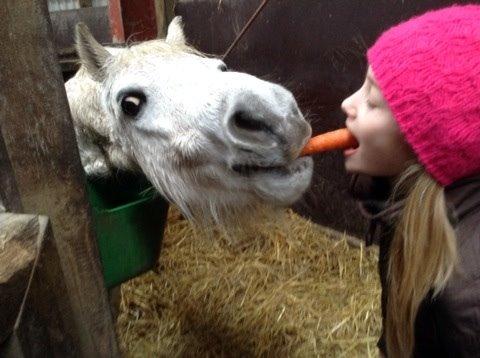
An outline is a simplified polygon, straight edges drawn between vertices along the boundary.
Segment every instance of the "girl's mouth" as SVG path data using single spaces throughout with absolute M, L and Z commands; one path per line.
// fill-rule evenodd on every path
M 356 153 L 356 152 L 358 149 L 358 147 L 354 148 L 351 148 L 344 150 L 344 155 L 345 157 L 349 157 Z
M 356 141 L 357 142 L 355 146 L 351 148 L 345 149 L 343 153 L 345 158 L 349 157 L 356 153 L 360 145 L 357 138 Z M 346 123 L 346 127 L 355 138 L 356 138 L 353 132 L 350 128 L 349 123 L 351 120 L 347 118 Z

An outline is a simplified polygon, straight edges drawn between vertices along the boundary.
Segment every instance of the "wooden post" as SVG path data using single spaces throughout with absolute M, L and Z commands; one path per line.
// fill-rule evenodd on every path
M 89 7 L 93 6 L 92 5 L 92 0 L 80 0 L 79 3 L 80 7 L 84 8 Z
M 10 214 L 2 213 L 0 217 L 0 300 L 3 304 L 0 313 L 0 343 L 5 341 L 8 336 L 13 332 L 15 323 L 24 295 L 27 290 L 30 275 L 34 265 L 36 252 L 37 250 L 36 245 L 38 234 L 38 222 L 29 217 L 23 218 L 28 215 L 17 216 Z
M 13 214 L 5 213 L 0 215 L 0 301 L 2 305 L 0 309 L 0 344 L 0 357 L 64 356 L 81 356 L 82 348 L 77 336 L 71 334 L 75 331 L 74 322 L 71 318 L 73 314 L 56 245 L 53 238 L 48 218 L 43 216 Z
M 171 21 L 175 16 L 175 6 L 176 0 L 164 0 L 165 2 L 165 15 L 167 24 L 169 24 Z
M 120 0 L 109 0 L 108 11 L 109 13 L 110 27 L 112 39 L 112 42 L 117 43 L 121 43 L 125 42 L 125 33 L 122 15 L 122 8 Z
M 15 212 L 22 212 L 23 210 L 15 180 L 12 168 L 8 156 L 3 138 L 1 134 L 1 116 L 0 118 L 0 203 L 8 210 Z M 3 104 L 1 102 L 1 96 L 0 99 L 0 109 Z
M 168 26 L 171 21 L 174 17 L 175 0 L 155 0 L 156 19 L 157 29 L 157 38 L 164 38 L 166 35 Z
M 164 38 L 166 35 L 167 24 L 166 19 L 166 15 L 165 0 L 156 0 L 154 1 L 155 5 L 156 18 L 157 32 L 157 38 Z
M 0 44 L 2 48 L 0 63 L 0 122 L 5 152 L 0 154 L 2 158 L 9 157 L 11 172 L 8 178 L 14 178 L 18 195 L 17 201 L 11 198 L 17 194 L 9 192 L 3 194 L 9 202 L 19 201 L 25 213 L 47 215 L 50 219 L 70 301 L 72 305 L 72 314 L 67 313 L 64 318 L 72 322 L 75 329 L 68 333 L 80 342 L 82 356 L 95 357 L 119 356 L 112 317 L 104 284 L 95 237 L 92 229 L 89 205 L 86 197 L 85 178 L 80 161 L 62 78 L 51 36 L 52 32 L 46 2 L 41 0 L 3 0 L 0 5 Z

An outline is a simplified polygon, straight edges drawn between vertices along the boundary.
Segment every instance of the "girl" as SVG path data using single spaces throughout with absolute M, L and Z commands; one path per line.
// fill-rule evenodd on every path
M 347 116 L 346 125 L 359 142 L 358 148 L 345 151 L 345 164 L 347 171 L 358 174 L 352 183 L 352 192 L 362 203 L 363 210 L 371 218 L 370 235 L 381 245 L 379 266 L 382 286 L 383 333 L 379 343 L 380 352 L 388 357 L 431 356 L 480 356 L 480 5 L 452 7 L 427 13 L 394 27 L 383 34 L 368 52 L 369 69 L 363 86 L 343 102 L 342 107 Z

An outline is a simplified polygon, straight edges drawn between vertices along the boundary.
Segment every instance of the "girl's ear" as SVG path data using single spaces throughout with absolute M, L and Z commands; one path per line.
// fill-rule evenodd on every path
M 184 45 L 186 44 L 186 40 L 183 28 L 183 24 L 182 19 L 180 16 L 176 16 L 171 22 L 168 27 L 167 34 L 165 41 L 170 44 L 175 45 Z
M 102 81 L 105 77 L 105 67 L 106 63 L 111 56 L 111 54 L 99 43 L 95 40 L 87 26 L 83 23 L 79 23 L 76 27 L 75 35 L 76 47 L 77 52 L 82 64 L 87 70 L 91 77 L 97 81 Z

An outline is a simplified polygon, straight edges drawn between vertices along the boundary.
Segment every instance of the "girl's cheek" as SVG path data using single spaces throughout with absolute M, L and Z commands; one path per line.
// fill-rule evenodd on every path
M 362 122 L 362 134 L 364 138 L 376 146 L 382 146 L 396 139 L 396 133 L 392 130 L 392 126 L 389 118 L 383 114 L 380 110 L 376 110 L 375 112 L 371 112 L 370 116 L 366 117 L 365 116 L 366 120 Z
M 378 137 L 378 132 L 379 132 L 375 125 L 373 125 L 372 120 L 368 120 L 368 118 L 366 118 L 366 119 L 360 122 L 359 120 L 358 125 L 358 133 L 356 133 L 358 137 L 357 139 L 362 143 L 360 144 L 367 144 L 376 142 L 376 141 Z

